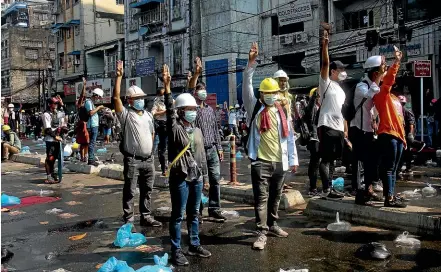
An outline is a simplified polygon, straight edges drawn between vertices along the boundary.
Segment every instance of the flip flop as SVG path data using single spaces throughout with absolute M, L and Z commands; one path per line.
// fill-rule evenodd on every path
M 60 181 L 50 180 L 47 179 L 43 182 L 46 184 L 56 184 L 60 183 Z

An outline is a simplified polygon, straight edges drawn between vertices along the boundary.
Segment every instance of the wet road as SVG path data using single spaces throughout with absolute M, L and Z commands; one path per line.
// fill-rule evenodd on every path
M 44 170 L 17 163 L 2 163 L 2 192 L 21 197 L 39 193 L 43 190 L 53 190 L 53 192 L 42 192 L 62 198 L 55 202 L 14 209 L 12 213 L 2 212 L 2 244 L 15 254 L 7 265 L 11 271 L 50 271 L 61 268 L 71 271 L 96 271 L 96 266 L 104 262 L 111 256 L 127 261 L 134 269 L 153 263 L 153 254 L 162 255 L 169 250 L 167 215 L 158 219 L 166 223 L 159 229 L 143 229 L 136 223 L 136 228 L 147 236 L 147 245 L 158 245 L 161 251 L 154 253 L 144 253 L 134 249 L 117 249 L 112 244 L 117 230 L 122 224 L 121 200 L 122 182 L 88 175 L 70 173 L 65 175 L 62 185 L 43 185 Z M 281 268 L 286 269 L 298 269 L 307 268 L 311 271 L 441 271 L 441 242 L 433 237 L 422 237 L 422 249 L 418 252 L 394 247 L 393 241 L 399 232 L 357 226 L 353 226 L 351 233 L 335 235 L 324 230 L 329 222 L 308 219 L 302 215 L 302 207 L 289 213 L 281 212 L 279 224 L 290 234 L 288 238 L 269 237 L 266 250 L 259 252 L 250 249 L 254 239 L 254 223 L 252 206 L 223 201 L 223 208 L 237 210 L 242 217 L 223 224 L 204 222 L 200 236 L 202 244 L 214 254 L 210 259 L 189 258 L 191 265 L 185 268 L 179 268 L 175 271 L 277 271 Z M 394 255 L 387 261 L 364 261 L 354 257 L 354 253 L 361 244 L 373 241 L 384 242 Z M 169 192 L 155 190 L 154 207 L 169 206 Z M 69 236 L 87 233 L 86 237 L 77 241 L 69 241 Z M 47 214 L 46 211 L 54 208 L 63 209 L 62 215 Z M 184 245 L 187 236 L 184 230 Z

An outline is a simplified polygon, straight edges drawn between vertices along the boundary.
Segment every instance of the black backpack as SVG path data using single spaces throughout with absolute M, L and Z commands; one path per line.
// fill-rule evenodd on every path
M 342 107 L 342 114 L 345 120 L 348 122 L 352 121 L 354 119 L 355 115 L 360 109 L 367 99 L 365 96 L 357 107 L 355 107 L 354 102 L 355 91 L 356 87 L 359 84 L 356 84 L 351 90 L 350 92 L 346 94 L 346 98 L 344 103 Z M 360 82 L 362 82 L 368 85 L 368 89 L 370 87 L 368 81 L 364 80 Z
M 87 102 L 87 100 L 86 100 L 83 106 L 80 107 L 78 112 L 78 116 L 80 120 L 84 122 L 88 122 L 90 118 L 90 115 L 85 106 L 85 105 Z

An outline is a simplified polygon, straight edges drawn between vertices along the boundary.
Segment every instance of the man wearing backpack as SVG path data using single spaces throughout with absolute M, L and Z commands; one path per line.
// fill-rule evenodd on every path
M 109 108 L 105 108 L 101 118 L 103 119 L 103 126 L 104 142 L 105 144 L 109 144 L 110 142 L 110 137 L 114 123 L 114 119 L 111 111 Z
M 96 141 L 98 133 L 99 125 L 99 117 L 98 112 L 105 107 L 102 105 L 95 107 L 94 102 L 103 97 L 103 90 L 99 88 L 96 88 L 92 91 L 92 95 L 91 99 L 86 99 L 85 104 L 85 108 L 89 114 L 90 118 L 87 122 L 87 127 L 89 134 L 88 162 L 89 165 L 97 165 L 94 154 Z
M 373 186 L 377 165 L 377 151 L 374 144 L 374 128 L 372 124 L 373 117 L 373 113 L 372 109 L 374 105 L 372 99 L 380 90 L 379 84 L 383 77 L 386 70 L 385 58 L 381 56 L 371 56 L 365 62 L 364 67 L 366 75 L 361 82 L 356 85 L 352 102 L 355 109 L 355 116 L 350 122 L 349 136 L 352 144 L 352 152 L 353 156 L 352 169 L 352 188 L 356 197 L 356 204 L 367 204 L 369 200 L 377 201 L 382 201 L 381 197 L 374 193 Z M 360 162 L 364 169 L 364 179 L 365 187 L 364 194 L 360 193 L 355 193 L 361 190 L 361 167 Z

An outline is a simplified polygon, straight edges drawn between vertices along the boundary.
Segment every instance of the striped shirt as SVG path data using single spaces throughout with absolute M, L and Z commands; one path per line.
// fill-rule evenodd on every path
M 213 109 L 209 106 L 205 104 L 204 106 L 200 105 L 197 109 L 197 117 L 195 121 L 196 127 L 200 128 L 202 132 L 204 140 L 204 148 L 211 148 L 214 144 L 218 151 L 222 151 L 222 148 L 216 120 L 216 115 Z

